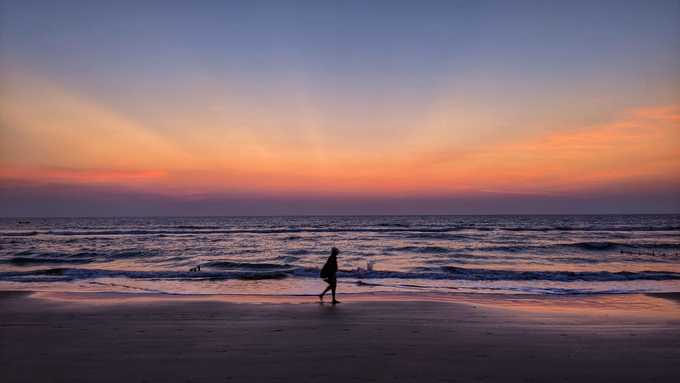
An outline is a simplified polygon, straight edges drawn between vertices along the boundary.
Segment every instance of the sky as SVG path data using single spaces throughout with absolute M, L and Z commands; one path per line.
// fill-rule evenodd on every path
M 680 1 L 195 1 L 0 1 L 0 216 L 391 214 L 497 214 L 680 213 Z

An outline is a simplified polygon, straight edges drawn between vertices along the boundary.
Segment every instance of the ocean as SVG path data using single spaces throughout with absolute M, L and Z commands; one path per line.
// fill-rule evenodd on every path
M 414 292 L 524 294 L 565 294 L 663 292 L 680 291 L 680 215 L 560 215 L 540 216 L 507 215 L 503 216 L 368 216 L 302 217 L 5 218 L 0 219 L 0 290 L 197 294 L 243 294 L 292 295 L 317 294 L 326 286 L 317 276 L 333 245 L 340 249 L 338 283 L 338 294 L 384 292 L 410 293 Z M 201 272 L 189 271 L 200 264 Z

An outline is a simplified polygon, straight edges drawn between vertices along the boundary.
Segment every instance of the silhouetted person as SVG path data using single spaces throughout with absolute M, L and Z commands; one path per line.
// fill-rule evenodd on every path
M 336 274 L 338 270 L 337 260 L 337 256 L 340 252 L 337 248 L 333 247 L 331 250 L 331 254 L 327 260 L 320 273 L 320 277 L 329 285 L 319 296 L 321 303 L 325 294 L 330 290 L 332 291 L 332 304 L 341 303 L 336 300 L 336 286 L 337 282 L 336 278 Z

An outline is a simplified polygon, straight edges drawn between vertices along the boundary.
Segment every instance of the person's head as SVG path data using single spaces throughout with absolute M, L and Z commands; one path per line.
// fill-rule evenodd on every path
M 341 253 L 340 252 L 339 249 L 335 248 L 337 247 L 332 247 L 331 252 L 331 256 L 336 256 Z

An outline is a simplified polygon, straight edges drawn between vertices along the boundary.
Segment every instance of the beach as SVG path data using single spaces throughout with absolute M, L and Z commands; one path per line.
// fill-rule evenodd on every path
M 480 294 L 346 294 L 339 305 L 319 304 L 310 296 L 185 295 L 151 294 L 24 292 L 3 292 L 0 299 L 0 377 L 3 382 L 226 382 L 230 381 L 331 382 L 538 382 L 542 381 L 619 382 L 671 382 L 680 380 L 680 307 L 677 294 L 634 294 L 567 296 L 499 296 Z
M 0 383 L 129 383 L 288 382 L 295 383 L 406 382 L 599 383 L 680 382 L 680 0 L 634 1 L 199 1 L 44 1 L 0 0 Z

